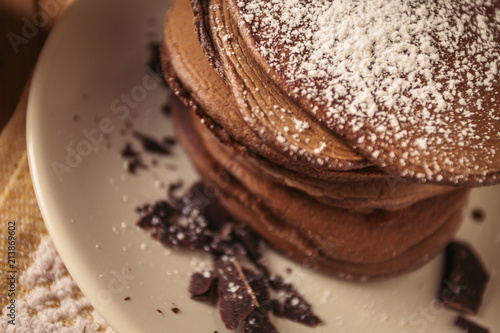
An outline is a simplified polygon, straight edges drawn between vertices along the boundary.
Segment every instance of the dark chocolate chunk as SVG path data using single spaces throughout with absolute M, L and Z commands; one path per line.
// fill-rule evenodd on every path
M 174 137 L 166 136 L 168 137 L 163 138 L 163 144 L 167 146 L 172 146 L 176 144 L 177 143 L 177 139 Z
M 139 154 L 137 152 L 133 150 L 131 144 L 127 142 L 125 147 L 121 152 L 121 156 L 125 158 L 134 157 L 135 157 Z
M 189 292 L 192 299 L 200 301 L 211 301 L 215 299 L 216 293 L 217 278 L 213 272 L 207 272 L 203 273 L 194 273 L 191 277 L 189 288 Z
M 288 295 L 284 301 L 276 303 L 275 314 L 282 317 L 285 317 L 293 321 L 301 323 L 311 327 L 315 327 L 322 322 L 320 318 L 313 314 L 310 304 L 301 296 L 297 292 L 293 292 Z
M 474 221 L 479 222 L 483 222 L 485 218 L 485 214 L 484 210 L 480 209 L 481 208 L 477 208 L 473 210 L 472 210 L 471 214 Z
M 131 297 L 125 297 L 124 300 L 127 301 L 131 300 Z
M 164 115 L 167 116 L 167 117 L 171 115 L 171 110 L 170 103 L 166 103 L 165 106 L 164 104 L 161 110 Z
M 253 311 L 250 315 L 245 318 L 243 326 L 243 333 L 278 333 L 278 331 L 275 327 L 271 322 L 267 313 L 263 313 L 259 311 Z
M 295 291 L 292 285 L 291 284 L 284 281 L 283 277 L 279 276 L 274 276 L 269 279 L 270 284 L 273 289 L 279 291 L 293 292 Z
M 207 219 L 208 227 L 213 231 L 219 231 L 225 225 L 226 225 L 229 219 L 228 214 L 217 199 L 216 195 L 217 191 L 215 184 L 199 182 L 195 184 L 187 194 L 183 198 L 184 202 L 202 211 L 202 215 Z
M 147 206 L 137 209 L 143 215 L 139 223 L 139 227 L 153 229 L 152 236 L 167 246 L 173 246 L 191 249 L 198 249 L 218 255 L 246 255 L 245 247 L 234 240 L 232 225 L 227 223 L 227 216 L 216 211 L 223 210 L 215 197 L 210 197 L 205 190 L 204 186 L 196 183 L 183 198 L 171 197 L 169 202 L 161 201 L 152 206 Z M 219 221 L 223 219 L 224 223 Z
M 138 224 L 141 227 L 146 229 L 153 228 L 152 236 L 163 243 L 164 245 L 181 247 L 191 249 L 202 249 L 205 245 L 212 242 L 213 236 L 206 232 L 207 228 L 207 224 L 206 220 L 199 210 L 194 206 L 188 206 L 184 203 L 178 200 L 172 200 L 171 202 L 161 201 L 150 207 L 146 211 L 142 211 L 143 215 Z
M 234 260 L 216 260 L 214 264 L 214 270 L 218 277 L 218 301 L 220 316 L 226 328 L 232 330 L 236 329 L 245 318 L 256 309 L 259 305 L 251 289 L 239 264 Z
M 260 250 L 260 237 L 252 230 L 242 225 L 235 225 L 234 232 L 239 241 L 242 243 L 248 253 L 249 257 L 254 263 L 258 264 L 262 258 L 262 254 Z
M 205 213 L 207 209 L 210 205 L 215 204 L 215 201 L 212 201 L 216 198 L 207 189 L 207 185 L 202 182 L 198 182 L 193 185 L 189 190 L 181 199 L 184 205 L 188 207 L 192 207 L 197 209 Z M 221 221 L 221 225 L 225 224 Z
M 146 205 L 137 209 L 142 216 L 137 224 L 140 227 L 144 229 L 149 229 L 162 226 L 166 224 L 174 216 L 176 216 L 177 212 L 175 208 L 167 201 L 158 201 L 154 206 Z
M 269 282 L 267 277 L 264 273 L 257 270 L 249 269 L 244 268 L 243 271 L 245 275 L 247 281 L 252 290 L 254 295 L 258 302 L 261 308 L 265 303 L 270 303 Z
M 460 316 L 456 318 L 455 325 L 463 329 L 464 332 L 471 333 L 490 333 L 489 329 L 483 327 L 467 319 L 462 316 Z
M 292 285 L 284 281 L 281 276 L 271 277 L 267 267 L 263 261 L 259 246 L 261 240 L 253 231 L 242 225 L 233 223 L 225 210 L 218 201 L 210 185 L 201 182 L 193 185 L 182 198 L 175 195 L 177 185 L 171 185 L 168 192 L 169 201 L 161 201 L 153 205 L 146 205 L 137 208 L 137 212 L 142 215 L 138 225 L 145 229 L 151 229 L 152 236 L 166 245 L 201 250 L 211 253 L 214 258 L 214 268 L 212 272 L 196 273 L 192 275 L 189 287 L 191 298 L 200 301 L 217 301 L 221 318 L 228 329 L 235 329 L 244 322 L 242 329 L 246 332 L 277 332 L 269 319 L 268 314 L 273 313 L 310 326 L 315 326 L 322 321 L 312 313 L 310 305 L 301 297 Z M 254 263 L 254 268 L 242 268 L 235 258 L 237 254 L 245 257 Z M 285 294 L 286 298 L 282 303 L 270 298 L 270 288 Z
M 205 223 L 203 219 L 195 219 L 194 221 L 190 221 L 187 225 L 182 225 L 177 223 L 168 225 L 163 225 L 152 232 L 153 238 L 157 239 L 165 245 L 189 249 L 203 249 L 206 243 L 212 243 L 212 237 L 203 233 L 203 224 Z
M 121 156 L 126 160 L 127 164 L 127 171 L 132 174 L 135 174 L 139 168 L 143 169 L 147 169 L 147 167 L 142 160 L 140 154 L 133 149 L 130 143 L 126 143 L 126 144 L 125 148 L 121 151 Z
M 312 327 L 316 326 L 323 321 L 313 313 L 310 305 L 295 289 L 290 283 L 285 282 L 281 276 L 273 276 L 269 281 L 271 286 L 274 290 L 284 292 L 286 296 L 284 301 L 274 300 L 273 310 L 275 315 L 288 318 L 293 321 L 298 322 Z
M 171 153 L 171 145 L 169 145 L 163 142 L 160 142 L 153 138 L 147 135 L 139 133 L 140 132 L 134 132 L 134 137 L 139 140 L 141 141 L 142 146 L 145 151 L 162 155 L 170 155 Z
M 479 258 L 469 246 L 463 243 L 453 242 L 446 247 L 445 262 L 441 287 L 439 298 L 445 306 L 464 314 L 476 314 L 481 306 L 484 293 L 489 276 Z
M 179 314 L 180 313 L 180 309 L 176 307 L 172 307 L 174 308 L 171 308 L 171 311 L 175 314 Z

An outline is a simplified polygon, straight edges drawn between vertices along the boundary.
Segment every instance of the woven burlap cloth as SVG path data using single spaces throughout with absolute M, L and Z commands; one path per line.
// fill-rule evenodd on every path
M 27 84 L 19 103 L 13 115 L 0 134 L 0 262 L 2 269 L 0 281 L 0 297 L 1 305 L 0 332 L 86 332 L 114 332 L 110 328 L 94 309 L 75 283 L 62 262 L 46 230 L 35 196 L 30 176 L 26 146 L 26 109 L 29 84 Z M 15 310 L 11 304 L 15 305 Z
M 25 135 L 27 90 L 25 91 L 13 116 L 0 136 L 0 219 L 1 223 L 0 234 L 0 259 L 3 275 L 0 281 L 0 292 L 2 311 L 0 322 L 0 332 L 113 332 L 96 312 L 70 276 L 59 256 L 47 232 L 37 204 L 30 176 L 27 156 Z M 15 222 L 15 249 L 10 256 L 15 256 L 15 262 L 9 260 L 9 222 Z M 15 299 L 15 320 L 13 323 L 9 304 Z M 15 279 L 8 280 L 13 273 Z

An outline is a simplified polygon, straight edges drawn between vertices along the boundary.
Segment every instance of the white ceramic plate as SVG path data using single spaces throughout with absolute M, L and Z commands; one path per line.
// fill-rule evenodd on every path
M 106 0 L 87 0 L 76 3 L 66 14 L 51 34 L 36 69 L 29 101 L 28 116 L 28 138 L 30 165 L 37 196 L 45 221 L 56 246 L 73 277 L 95 307 L 117 332 L 225 332 L 216 309 L 189 299 L 187 289 L 190 274 L 209 262 L 204 255 L 168 250 L 150 238 L 148 234 L 135 227 L 137 206 L 165 197 L 165 185 L 181 179 L 191 182 L 197 177 L 183 152 L 177 147 L 172 158 L 157 158 L 158 166 L 146 159 L 149 169 L 132 176 L 126 171 L 120 152 L 128 142 L 138 143 L 122 130 L 129 127 L 160 137 L 173 133 L 169 119 L 158 111 L 166 101 L 167 91 L 144 69 L 150 57 L 150 43 L 161 40 L 162 21 L 168 0 Z M 267 255 L 272 272 L 288 277 L 313 305 L 314 309 L 326 323 L 313 330 L 286 320 L 271 319 L 282 332 L 460 332 L 452 323 L 456 314 L 439 307 L 434 300 L 441 272 L 442 258 L 437 258 L 417 272 L 389 281 L 364 285 L 339 281 L 307 270 L 269 251 Z M 480 314 L 472 319 L 490 328 L 492 332 L 500 332 L 500 279 L 498 272 L 500 265 L 500 188 L 494 187 L 475 190 L 469 207 L 481 207 L 486 213 L 486 220 L 479 225 L 468 218 L 458 236 L 472 243 L 482 257 L 492 276 Z M 170 311 L 175 305 L 182 311 L 176 315 Z M 291 275 L 285 272 L 287 267 L 293 267 Z

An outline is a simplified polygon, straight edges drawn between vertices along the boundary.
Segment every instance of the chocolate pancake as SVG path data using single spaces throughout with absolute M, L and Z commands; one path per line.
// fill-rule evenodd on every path
M 191 20 L 192 13 L 188 2 L 175 1 L 168 12 L 165 26 L 162 61 L 169 85 L 173 88 L 176 94 L 183 99 L 185 104 L 195 107 L 199 106 L 198 114 L 205 118 L 212 130 L 218 134 L 219 138 L 234 147 L 243 146 L 248 150 L 279 165 L 296 170 L 300 170 L 315 176 L 319 175 L 318 170 L 309 162 L 313 159 L 305 153 L 300 156 L 290 156 L 289 152 L 276 147 L 276 138 L 271 139 L 260 132 L 252 131 L 240 115 L 237 103 L 228 88 L 218 76 L 205 57 L 198 42 Z M 336 139 L 338 143 L 338 157 L 324 169 L 327 171 L 334 170 L 354 169 L 369 166 L 368 162 Z M 326 173 L 318 177 L 328 178 L 330 174 Z M 380 171 L 370 171 L 370 173 L 380 173 Z
M 497 87 L 496 78 L 490 78 L 488 85 L 479 85 L 467 99 L 454 73 L 450 74 L 451 82 L 440 76 L 441 69 L 419 76 L 410 70 L 401 77 L 397 75 L 405 65 L 403 55 L 415 55 L 421 67 L 434 68 L 432 48 L 441 44 L 426 44 L 427 58 L 411 42 L 422 45 L 430 33 L 417 22 L 409 21 L 407 26 L 423 29 L 423 38 L 414 42 L 401 40 L 401 46 L 412 45 L 399 53 L 390 68 L 373 75 L 359 76 L 358 69 L 378 70 L 383 52 L 370 31 L 364 31 L 373 39 L 356 44 L 349 34 L 359 34 L 327 4 L 315 0 L 300 4 L 297 11 L 284 2 L 268 8 L 268 2 L 257 0 L 254 8 L 245 1 L 221 0 L 193 0 L 192 9 L 186 1 L 175 0 L 167 13 L 162 54 L 162 63 L 168 83 L 185 107 L 174 98 L 171 115 L 179 138 L 202 177 L 218 185 L 220 199 L 234 218 L 250 226 L 279 251 L 300 262 L 315 262 L 318 269 L 342 278 L 363 281 L 389 277 L 418 268 L 444 248 L 458 228 L 469 190 L 465 187 L 496 183 L 499 170 L 495 144 L 490 129 L 498 125 L 492 123 L 484 132 L 489 138 L 477 139 L 479 127 L 475 111 L 462 104 L 483 91 L 491 101 L 479 103 L 485 111 L 484 119 L 496 121 L 495 94 L 489 89 Z M 360 63 L 354 63 L 347 52 L 341 70 L 330 65 L 337 55 L 328 53 L 339 45 L 367 45 L 373 40 L 372 51 L 352 49 L 352 56 Z M 326 8 L 341 24 L 334 29 L 333 40 L 317 35 L 330 21 L 318 11 L 318 23 L 308 19 L 310 8 Z M 500 20 L 495 1 L 491 12 L 481 15 L 479 8 L 472 28 L 464 28 L 466 36 L 473 29 L 491 30 L 491 19 Z M 460 144 L 446 141 L 458 139 L 458 129 L 463 137 L 474 132 L 474 141 L 462 141 L 461 145 L 477 143 L 490 144 L 481 156 L 475 147 L 449 152 Z M 410 18 L 433 19 L 435 14 L 424 3 L 408 8 L 408 13 L 418 13 Z M 486 52 L 481 59 L 492 60 L 488 66 L 496 66 L 494 41 L 484 34 Z M 442 105 L 436 102 L 450 86 L 456 84 L 456 94 L 463 96 L 461 109 L 453 102 L 456 96 L 447 96 Z M 371 8 L 374 13 L 392 8 L 391 0 L 376 0 Z M 391 35 L 391 43 L 414 33 L 404 29 Z M 320 27 L 311 36 L 299 34 L 314 23 Z M 325 41 L 319 52 L 311 41 Z M 274 33 L 283 29 L 287 31 L 282 40 Z M 427 86 L 440 83 L 437 94 Z M 359 56 L 365 52 L 370 63 L 365 64 Z M 371 5 L 362 1 L 358 9 L 364 10 Z M 366 13 L 377 25 L 378 15 Z M 449 35 L 430 36 L 438 42 Z M 455 117 L 450 115 L 449 105 L 456 107 Z M 386 16 L 387 26 L 392 26 L 394 18 Z M 294 66 L 298 68 L 292 76 L 286 77 Z M 468 41 L 459 39 L 456 43 L 467 46 Z M 472 57 L 468 55 L 449 55 L 457 58 Z M 275 24 L 281 20 L 287 22 L 284 27 Z M 426 94 L 428 103 L 418 102 Z
M 194 138 L 199 132 L 191 125 L 183 125 L 191 134 L 191 144 L 195 143 L 197 153 L 192 158 L 200 173 L 213 180 L 217 181 L 213 174 L 223 175 L 226 171 L 230 179 L 235 179 L 264 209 L 280 219 L 282 223 L 288 225 L 298 232 L 310 235 L 321 235 L 328 238 L 330 242 L 335 243 L 335 259 L 345 260 L 355 262 L 376 262 L 386 260 L 398 254 L 432 234 L 449 216 L 463 204 L 467 196 L 468 190 L 456 190 L 449 194 L 423 200 L 405 209 L 388 214 L 378 211 L 367 214 L 357 212 L 323 204 L 298 191 L 264 180 L 222 154 L 210 154 L 206 149 L 206 143 L 201 136 Z
M 222 202 L 235 217 L 253 227 L 272 247 L 288 257 L 305 266 L 315 270 L 321 271 L 338 278 L 361 282 L 376 281 L 390 278 L 413 271 L 421 267 L 440 253 L 456 232 L 460 225 L 463 215 L 461 210 L 454 212 L 446 222 L 429 237 L 398 255 L 388 260 L 375 263 L 355 263 L 333 259 L 329 256 L 333 249 L 327 239 L 316 236 L 316 243 L 312 242 L 308 237 L 301 234 L 292 228 L 282 225 L 280 220 L 254 206 L 248 206 L 247 202 L 238 200 L 232 195 L 221 190 L 220 198 Z
M 222 168 L 204 148 L 203 141 L 194 128 L 188 113 L 177 105 L 172 108 L 174 121 L 180 142 L 183 144 L 199 170 L 205 177 L 219 185 L 221 200 L 237 218 L 249 224 L 277 249 L 297 260 L 313 259 L 315 254 L 321 253 L 322 257 L 317 268 L 340 277 L 358 280 L 378 279 L 402 273 L 420 266 L 436 254 L 451 238 L 459 225 L 461 207 L 466 197 L 466 191 L 460 190 L 435 198 L 429 202 L 423 201 L 406 210 L 398 219 L 383 220 L 373 223 L 370 219 L 370 214 L 361 214 L 326 206 L 310 200 L 295 191 L 261 181 L 256 177 L 232 168 L 228 170 Z M 254 192 L 257 187 L 258 193 Z
M 169 83 L 179 97 L 184 97 L 185 104 L 197 107 L 196 113 L 201 116 L 206 125 L 226 144 L 232 147 L 235 157 L 241 154 L 234 152 L 234 147 L 242 147 L 236 141 L 240 141 L 241 145 L 245 145 L 290 168 L 290 164 L 272 150 L 266 149 L 265 144 L 243 126 L 237 126 L 244 130 L 232 131 L 241 120 L 237 112 L 234 100 L 220 79 L 204 57 L 195 35 L 194 29 L 188 19 L 191 14 L 190 5 L 184 2 L 175 2 L 170 9 L 166 22 L 163 60 Z M 360 170 L 350 174 L 344 172 L 328 173 L 331 180 L 336 176 L 338 182 L 319 181 L 302 173 L 290 172 L 264 159 L 240 156 L 248 165 L 253 164 L 260 167 L 261 171 L 281 182 L 305 191 L 321 200 L 344 207 L 360 210 L 381 208 L 388 209 L 398 209 L 427 197 L 452 190 L 444 187 L 431 187 L 423 188 L 411 182 L 403 182 L 398 179 L 389 179 L 381 173 Z M 365 180 L 370 178 L 377 178 L 367 183 L 346 183 L 350 180 Z M 227 135 L 228 130 L 232 135 Z
M 246 50 L 244 55 L 259 64 L 256 73 L 265 73 L 264 81 L 270 79 L 283 92 L 313 118 L 338 135 L 358 152 L 386 172 L 421 181 L 474 186 L 498 183 L 500 178 L 500 0 L 437 2 L 364 0 L 359 2 L 331 1 L 283 2 L 227 0 L 212 0 L 209 16 L 217 17 L 221 10 L 232 18 L 232 26 L 239 29 L 238 43 Z
M 292 159 L 305 159 L 306 163 L 319 169 L 340 170 L 353 167 L 362 159 L 359 155 L 353 152 L 351 147 L 346 146 L 342 139 L 321 125 L 306 113 L 275 86 L 260 69 L 256 63 L 248 56 L 238 32 L 236 25 L 227 14 L 221 1 L 211 1 L 209 20 L 215 48 L 217 49 L 227 83 L 234 96 L 243 120 L 254 132 L 274 146 L 276 150 L 289 153 Z
M 372 211 L 376 209 L 391 210 L 399 210 L 424 199 L 454 191 L 456 187 L 433 185 L 429 184 L 425 186 L 405 179 L 389 178 L 379 178 L 350 181 L 343 179 L 336 181 L 319 180 L 290 172 L 285 172 L 281 169 L 274 168 L 268 163 L 238 153 L 222 144 L 216 137 L 195 120 L 193 120 L 195 129 L 200 135 L 208 152 L 221 164 L 228 169 L 234 168 L 237 163 L 237 168 L 242 168 L 271 182 L 293 188 L 301 191 L 317 200 L 329 205 L 359 211 Z

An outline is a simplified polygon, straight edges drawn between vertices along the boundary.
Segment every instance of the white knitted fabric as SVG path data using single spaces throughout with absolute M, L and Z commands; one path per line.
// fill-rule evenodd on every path
M 55 332 L 82 333 L 101 332 L 110 333 L 114 332 L 97 313 L 72 279 L 57 252 L 49 236 L 45 235 L 41 240 L 37 250 L 33 254 L 32 263 L 19 277 L 20 292 L 16 300 L 16 316 L 15 325 L 8 324 L 7 308 L 3 309 L 0 324 L 0 332 L 33 333 L 48 333 Z

